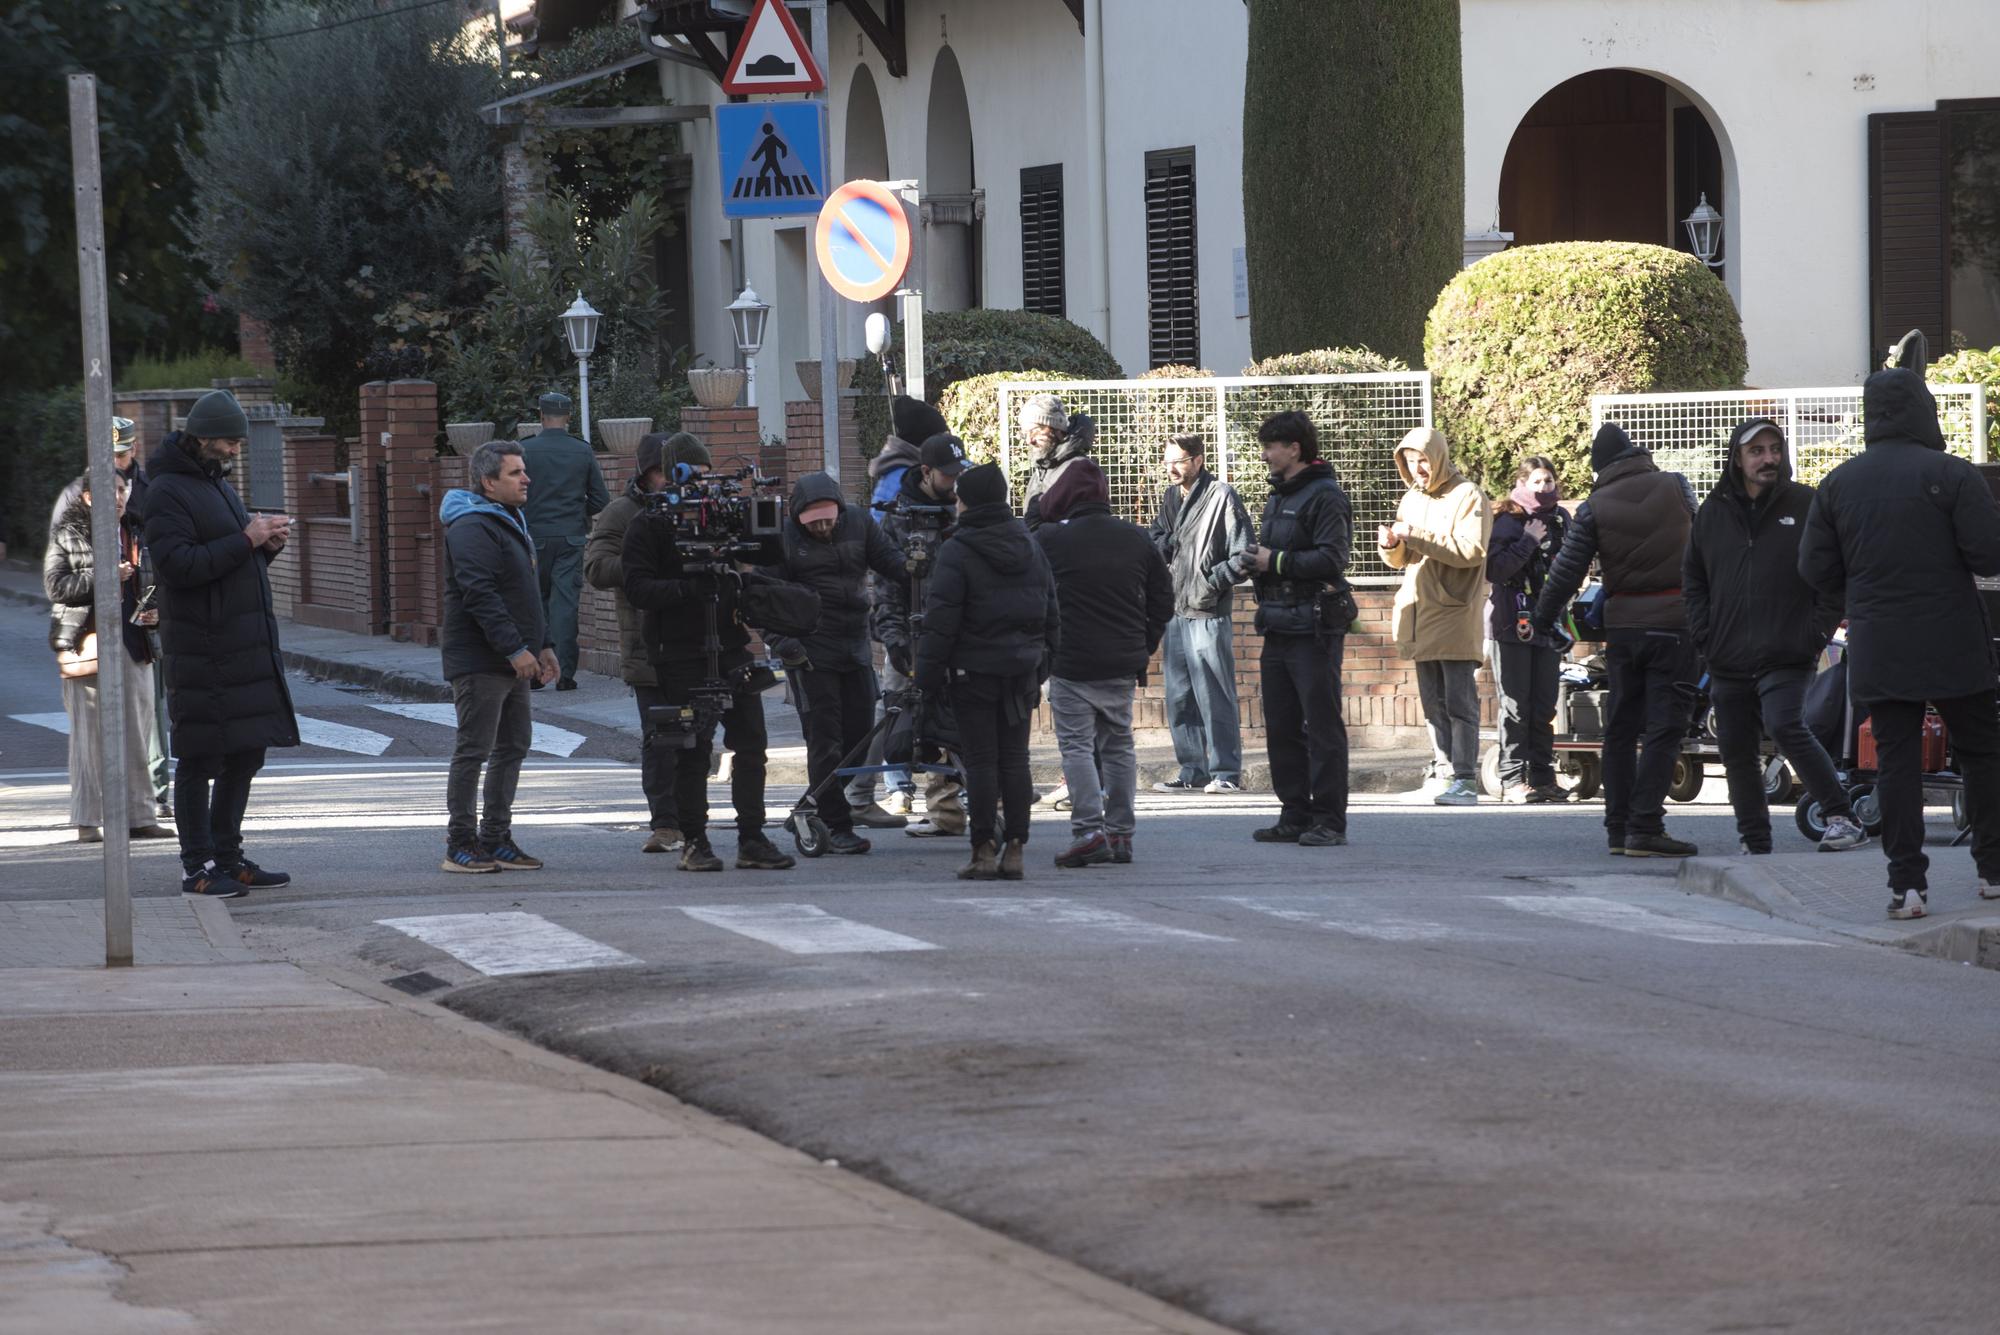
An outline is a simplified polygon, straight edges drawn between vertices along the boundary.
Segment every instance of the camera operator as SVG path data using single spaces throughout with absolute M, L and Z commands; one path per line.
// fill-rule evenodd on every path
M 968 465 L 961 440 L 950 433 L 937 434 L 922 442 L 918 465 L 905 471 L 892 507 L 882 512 L 881 526 L 884 534 L 916 564 L 922 565 L 950 530 L 950 519 L 955 512 L 957 479 Z M 884 645 L 891 691 L 910 684 L 913 648 L 909 635 L 911 571 L 892 578 L 874 577 L 872 627 L 874 637 Z M 961 837 L 968 827 L 961 783 L 949 775 L 932 773 L 925 776 L 925 818 L 906 827 L 905 833 L 915 837 Z M 913 758 L 921 762 L 940 758 L 934 750 Z
M 687 707 L 708 681 L 707 608 L 715 608 L 718 677 L 730 684 L 727 707 L 720 715 L 724 743 L 734 754 L 730 792 L 738 824 L 736 868 L 788 870 L 795 862 L 764 837 L 767 734 L 760 691 L 744 678 L 750 665 L 749 634 L 739 614 L 744 580 L 727 542 L 685 541 L 672 509 L 650 503 L 626 529 L 621 557 L 626 597 L 641 611 L 644 637 L 663 699 Z M 684 871 L 709 872 L 723 869 L 707 838 L 707 781 L 713 747 L 713 721 L 698 720 L 693 744 L 677 752 L 674 783 L 684 844 L 679 865 Z M 772 565 L 782 558 L 776 538 L 765 538 L 745 558 L 757 565 Z M 694 464 L 677 465 L 675 487 L 700 487 L 703 472 Z
M 798 639 L 767 634 L 767 644 L 786 664 L 807 740 L 809 781 L 819 793 L 818 812 L 828 829 L 827 851 L 839 854 L 868 853 L 871 843 L 856 834 L 845 782 L 829 779 L 870 731 L 878 692 L 867 630 L 870 607 L 867 586 L 869 571 L 886 580 L 905 577 L 905 557 L 859 505 L 844 502 L 838 481 L 822 471 L 802 476 L 794 489 L 782 538 L 781 577 L 810 588 L 819 595 L 821 612 L 816 630 Z

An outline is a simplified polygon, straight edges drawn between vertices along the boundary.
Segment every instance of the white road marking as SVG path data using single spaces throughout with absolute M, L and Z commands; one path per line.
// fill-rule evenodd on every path
M 1701 944 L 1819 946 L 1833 943 L 1812 941 L 1712 923 L 1676 918 L 1628 903 L 1586 896 L 1487 896 L 1502 905 L 1521 912 L 1565 919 L 1586 925 Z
M 1060 928 L 1081 927 L 1136 939 L 1231 942 L 1233 938 L 1154 923 L 1128 914 L 1063 898 L 976 898 L 940 899 L 941 903 L 967 906 L 986 916 L 1007 921 L 1023 921 Z
M 394 739 L 388 735 L 365 729 L 305 716 L 297 716 L 296 721 L 301 742 L 306 745 L 380 757 Z
M 492 976 L 638 965 L 642 960 L 571 931 L 532 913 L 506 912 L 420 916 L 377 920 L 377 924 L 392 928 L 444 951 L 482 973 Z
M 70 730 L 70 721 L 66 712 L 18 714 L 8 716 L 14 721 L 54 731 L 68 736 Z
M 939 949 L 934 943 L 842 918 L 807 904 L 776 903 L 757 905 L 682 906 L 682 912 L 693 919 L 751 938 L 792 953 L 804 955 L 928 950 Z
M 1391 917 L 1364 919 L 1342 916 L 1329 910 L 1318 901 L 1303 899 L 1276 899 L 1240 896 L 1219 896 L 1219 900 L 1287 921 L 1374 940 L 1405 942 L 1435 941 L 1451 938 L 1482 938 L 1490 935 L 1433 921 Z
M 371 702 L 370 707 L 389 713 L 450 728 L 456 728 L 456 709 L 452 703 Z M 532 724 L 531 750 L 567 758 L 572 755 L 587 739 L 584 735 L 537 721 Z

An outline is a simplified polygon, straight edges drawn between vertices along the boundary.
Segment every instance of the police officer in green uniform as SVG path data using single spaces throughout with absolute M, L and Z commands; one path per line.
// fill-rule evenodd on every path
M 535 548 L 541 595 L 560 670 L 557 690 L 574 690 L 579 657 L 578 626 L 584 550 L 592 518 L 610 501 L 601 469 L 588 444 L 567 432 L 573 403 L 566 395 L 552 391 L 538 399 L 541 431 L 521 443 L 530 483 L 525 516 Z

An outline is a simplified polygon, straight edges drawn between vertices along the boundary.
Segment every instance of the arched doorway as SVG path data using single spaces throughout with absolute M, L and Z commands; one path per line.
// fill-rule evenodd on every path
M 1550 89 L 1523 117 L 1509 144 L 1499 180 L 1499 227 L 1521 245 L 1568 240 L 1627 240 L 1691 250 L 1683 222 L 1704 194 L 1712 208 L 1729 216 L 1731 185 L 1725 145 L 1707 114 L 1687 92 L 1654 75 L 1634 70 L 1607 70 L 1580 75 Z M 1727 257 L 1726 241 L 1717 260 Z
M 938 53 L 931 81 L 927 115 L 925 176 L 922 183 L 925 232 L 926 304 L 929 309 L 947 311 L 970 309 L 980 303 L 982 197 L 975 184 L 974 150 L 969 108 L 959 63 L 948 45 Z
M 863 179 L 880 180 L 889 178 L 889 170 L 885 126 L 879 95 L 870 68 L 861 64 L 856 70 L 847 101 L 844 140 L 843 180 Z

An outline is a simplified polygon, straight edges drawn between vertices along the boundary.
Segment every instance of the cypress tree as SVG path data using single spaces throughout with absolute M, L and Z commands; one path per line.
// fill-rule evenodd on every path
M 1244 204 L 1254 357 L 1261 358 L 1315 348 L 1358 345 L 1420 363 L 1426 314 L 1461 264 L 1464 210 L 1464 140 L 1459 0 L 1250 0 L 1244 118 Z

